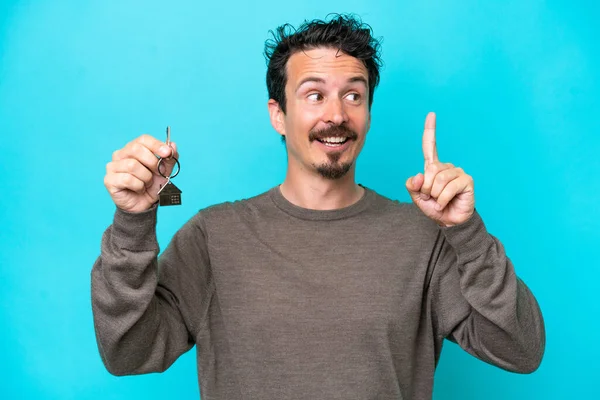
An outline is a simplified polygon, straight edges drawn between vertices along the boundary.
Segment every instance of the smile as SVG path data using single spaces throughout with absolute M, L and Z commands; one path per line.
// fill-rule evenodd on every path
M 340 147 L 344 144 L 350 139 L 346 137 L 328 137 L 330 138 L 317 139 L 317 142 L 318 141 L 329 147 Z

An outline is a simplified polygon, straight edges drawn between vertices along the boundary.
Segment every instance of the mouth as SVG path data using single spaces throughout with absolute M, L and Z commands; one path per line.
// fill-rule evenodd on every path
M 328 154 L 341 154 L 349 149 L 353 142 L 353 139 L 349 137 L 327 137 L 323 138 L 315 139 L 314 143 L 324 152 Z
M 346 143 L 350 141 L 350 137 L 327 137 L 325 138 L 317 138 L 316 140 L 321 143 L 328 147 L 333 148 L 340 148 Z
M 344 125 L 339 125 L 337 126 L 333 126 L 323 130 L 315 131 L 311 131 L 309 135 L 309 140 L 315 144 L 324 151 L 331 153 L 340 153 L 348 149 L 354 141 L 358 140 L 358 134 L 351 129 Z

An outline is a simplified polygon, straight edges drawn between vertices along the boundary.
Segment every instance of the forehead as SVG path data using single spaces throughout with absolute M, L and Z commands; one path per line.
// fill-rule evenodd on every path
M 342 79 L 347 77 L 360 75 L 367 79 L 368 77 L 368 70 L 362 61 L 345 53 L 340 50 L 333 48 L 315 48 L 294 53 L 290 58 L 287 65 L 288 82 L 293 82 L 298 81 L 310 75 L 334 79 L 338 77 Z

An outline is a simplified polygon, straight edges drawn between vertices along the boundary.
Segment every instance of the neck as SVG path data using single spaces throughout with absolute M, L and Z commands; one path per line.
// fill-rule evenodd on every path
M 353 166 L 349 172 L 342 178 L 335 180 L 326 179 L 319 175 L 295 174 L 289 167 L 285 179 L 280 187 L 281 193 L 288 201 L 297 206 L 304 208 L 318 210 L 332 210 L 347 207 L 357 202 L 362 196 L 364 192 L 363 188 L 355 183 L 355 171 Z

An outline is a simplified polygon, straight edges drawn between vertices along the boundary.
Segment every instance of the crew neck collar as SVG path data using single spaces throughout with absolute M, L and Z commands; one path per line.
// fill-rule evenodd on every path
M 277 207 L 288 214 L 300 219 L 309 220 L 335 220 L 353 216 L 365 210 L 372 201 L 374 192 L 369 189 L 359 184 L 364 189 L 364 193 L 358 201 L 346 207 L 330 210 L 319 210 L 304 208 L 296 205 L 287 200 L 281 192 L 280 185 L 276 186 L 270 190 L 270 196 Z

